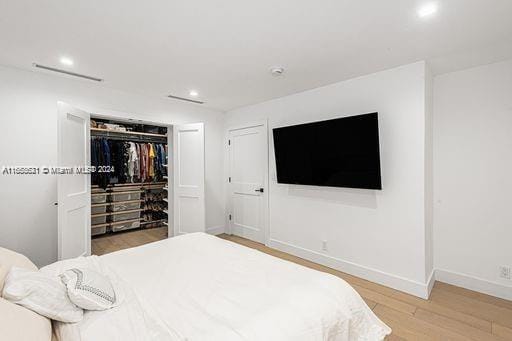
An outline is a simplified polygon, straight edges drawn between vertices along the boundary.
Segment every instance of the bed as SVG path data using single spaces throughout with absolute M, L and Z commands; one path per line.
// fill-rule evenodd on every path
M 204 233 L 192 233 L 97 257 L 95 256 L 62 261 L 44 267 L 40 271 L 56 274 L 73 267 L 89 267 L 110 277 L 120 290 L 124 303 L 107 311 L 87 311 L 80 323 L 53 323 L 55 338 L 62 341 L 75 340 L 89 341 L 116 340 L 288 340 L 300 341 L 329 340 L 335 341 L 358 340 L 381 340 L 392 331 L 375 316 L 352 287 L 338 277 L 310 269 Z

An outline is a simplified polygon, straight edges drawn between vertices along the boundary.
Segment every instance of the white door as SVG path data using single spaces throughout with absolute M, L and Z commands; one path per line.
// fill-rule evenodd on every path
M 193 232 L 205 232 L 205 171 L 204 160 L 205 156 L 204 151 L 204 128 L 203 123 L 196 123 L 183 125 L 174 126 L 173 132 L 174 142 L 174 155 L 170 155 L 174 160 L 174 229 L 176 235 Z
M 58 196 L 58 260 L 86 255 L 90 255 L 90 238 L 91 233 L 90 220 L 90 202 L 91 198 L 90 187 L 90 175 L 76 172 L 77 168 L 90 166 L 90 117 L 89 113 L 73 108 L 65 103 L 58 102 L 58 166 L 72 168 L 75 174 L 57 174 Z
M 268 151 L 267 128 L 266 123 L 230 130 L 228 143 L 229 153 L 229 176 L 228 180 L 230 216 L 230 227 L 231 233 L 257 242 L 264 243 L 267 223 L 268 205 Z

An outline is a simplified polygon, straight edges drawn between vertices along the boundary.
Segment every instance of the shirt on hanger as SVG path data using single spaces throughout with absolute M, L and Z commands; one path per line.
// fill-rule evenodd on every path
M 135 169 L 135 165 L 138 161 L 137 149 L 135 143 L 129 141 L 128 146 L 128 175 L 130 179 L 131 182 L 134 182 Z
M 155 151 L 152 143 L 150 143 L 149 146 L 148 157 L 149 155 L 149 162 L 148 173 L 149 177 L 154 177 L 155 175 L 154 158 L 155 160 Z

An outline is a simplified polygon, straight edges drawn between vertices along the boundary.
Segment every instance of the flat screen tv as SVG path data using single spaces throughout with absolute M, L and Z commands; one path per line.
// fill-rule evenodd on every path
M 382 189 L 381 180 L 378 123 L 378 113 L 367 114 L 283 127 L 273 129 L 274 148 L 278 183 L 336 187 L 341 187 L 371 189 Z

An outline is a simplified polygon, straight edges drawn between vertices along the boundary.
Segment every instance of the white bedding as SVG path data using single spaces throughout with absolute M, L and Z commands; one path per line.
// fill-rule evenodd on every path
M 61 341 L 76 340 L 88 341 L 115 340 L 281 340 L 306 341 L 325 340 L 336 341 L 359 340 L 382 340 L 391 330 L 377 318 L 360 297 L 347 283 L 335 276 L 309 269 L 203 233 L 193 233 L 98 257 L 89 257 L 55 263 L 44 270 L 58 272 L 71 267 L 89 267 L 108 275 L 123 292 L 124 302 L 117 307 L 107 311 L 86 312 L 83 322 L 74 324 L 56 323 L 55 327 Z

